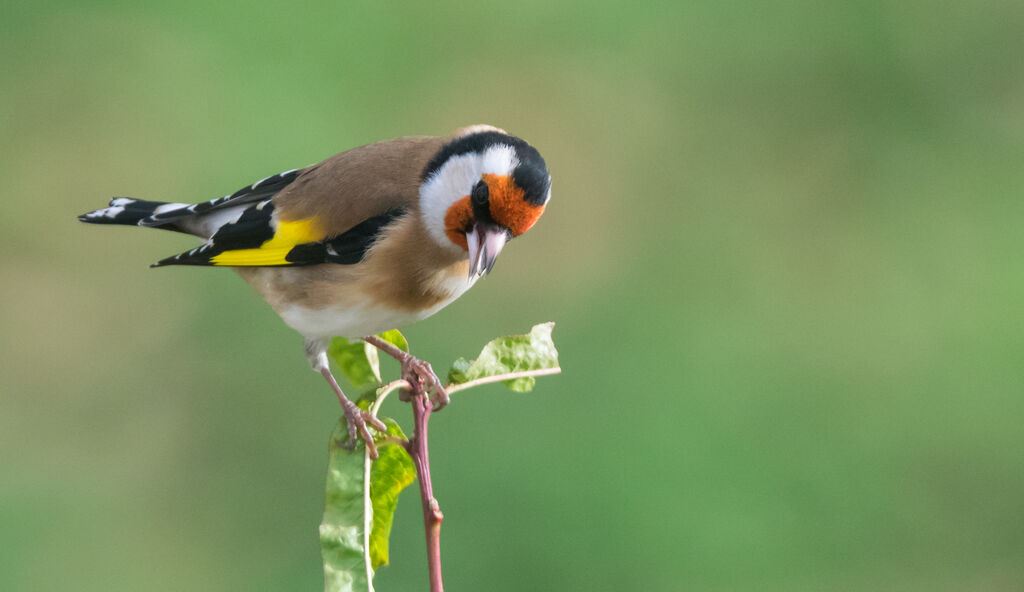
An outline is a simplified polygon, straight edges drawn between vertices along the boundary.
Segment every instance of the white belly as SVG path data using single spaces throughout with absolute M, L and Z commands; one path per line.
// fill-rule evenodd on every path
M 397 310 L 386 307 L 369 304 L 364 304 L 316 309 L 295 305 L 287 305 L 278 311 L 283 320 L 291 327 L 308 339 L 315 339 L 335 337 L 358 338 L 405 326 L 433 315 L 459 297 L 475 283 L 460 277 L 449 285 L 451 296 L 433 307 L 419 311 Z

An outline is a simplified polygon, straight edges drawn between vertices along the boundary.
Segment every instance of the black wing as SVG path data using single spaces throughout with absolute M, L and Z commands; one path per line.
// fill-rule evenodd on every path
M 405 209 L 393 209 L 380 215 L 369 218 L 342 234 L 322 241 L 297 245 L 288 252 L 286 259 L 291 265 L 310 265 L 323 263 L 354 264 L 361 261 L 370 247 L 386 227 L 405 213 Z
M 279 233 L 282 225 L 302 223 L 301 221 L 279 223 L 273 218 L 274 204 L 268 200 L 247 208 L 237 221 L 224 225 L 203 245 L 184 253 L 157 262 L 153 267 L 173 265 L 228 266 L 236 267 L 301 266 L 327 263 L 344 264 L 358 263 L 387 226 L 405 214 L 405 209 L 395 209 L 367 219 L 342 234 L 320 240 L 295 244 L 287 241 L 283 236 L 291 236 L 293 232 Z
M 205 202 L 184 206 L 154 214 L 140 220 L 138 224 L 142 226 L 158 226 L 171 223 L 186 217 L 204 214 L 217 209 L 262 201 L 272 197 L 297 178 L 301 171 L 300 169 L 293 169 L 263 179 L 241 189 L 232 194 Z

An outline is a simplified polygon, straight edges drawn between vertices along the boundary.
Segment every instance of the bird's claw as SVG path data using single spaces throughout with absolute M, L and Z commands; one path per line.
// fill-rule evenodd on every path
M 434 372 L 430 364 L 417 358 L 411 354 L 375 335 L 370 335 L 362 339 L 400 362 L 402 379 L 409 383 L 409 388 L 400 391 L 399 398 L 404 402 L 409 402 L 422 394 L 432 392 L 430 399 L 434 411 L 439 410 L 446 406 L 450 400 L 449 396 L 441 381 Z
M 418 385 L 423 392 L 432 392 L 431 399 L 435 411 L 442 409 L 450 402 L 450 398 L 446 390 L 429 363 L 409 355 L 401 361 L 403 379 L 413 385 Z
M 372 436 L 367 427 L 368 423 L 381 433 L 387 433 L 387 426 L 371 413 L 361 409 L 353 403 L 345 407 L 344 412 L 349 437 L 344 447 L 350 450 L 354 450 L 356 442 L 361 438 L 365 442 L 369 456 L 373 460 L 378 459 L 378 452 Z
M 439 382 L 435 385 L 435 389 L 431 400 L 434 406 L 434 411 L 437 411 L 445 407 L 450 401 L 450 397 L 444 388 Z

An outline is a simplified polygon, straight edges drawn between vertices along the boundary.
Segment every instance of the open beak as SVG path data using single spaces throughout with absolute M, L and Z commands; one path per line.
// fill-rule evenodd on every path
M 493 268 L 499 254 L 509 237 L 508 230 L 500 226 L 477 221 L 466 235 L 469 253 L 469 278 L 473 279 L 489 273 Z

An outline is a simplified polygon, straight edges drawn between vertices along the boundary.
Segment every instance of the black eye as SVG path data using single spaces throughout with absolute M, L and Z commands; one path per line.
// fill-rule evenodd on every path
M 489 188 L 485 181 L 482 180 L 473 187 L 471 194 L 471 200 L 473 204 L 483 206 L 488 204 L 489 196 Z

